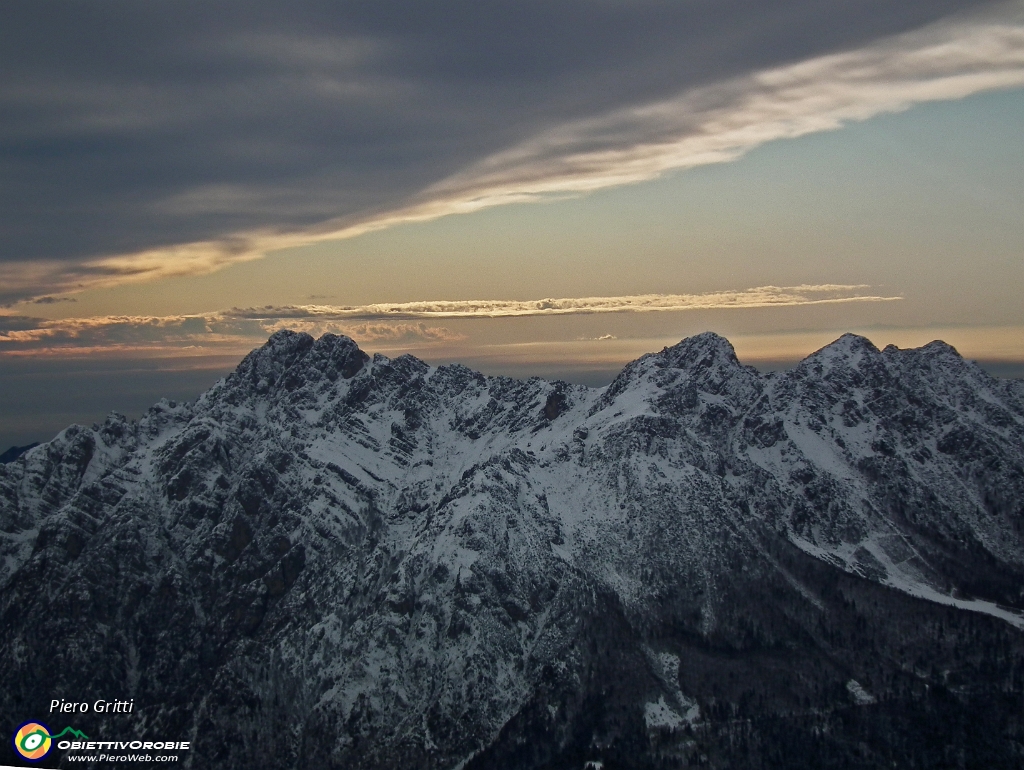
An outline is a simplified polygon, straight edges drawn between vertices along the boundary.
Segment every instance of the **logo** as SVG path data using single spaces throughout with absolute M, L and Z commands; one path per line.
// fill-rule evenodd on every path
M 42 760 L 51 751 L 53 740 L 63 736 L 69 732 L 78 737 L 87 739 L 86 735 L 68 726 L 59 735 L 51 735 L 47 726 L 39 722 L 29 721 L 20 726 L 12 738 L 12 742 L 15 752 L 23 758 L 33 762 Z

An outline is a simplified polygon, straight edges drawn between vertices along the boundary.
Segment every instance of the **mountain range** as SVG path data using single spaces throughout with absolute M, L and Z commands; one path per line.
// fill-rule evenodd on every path
M 347 337 L 279 332 L 194 403 L 160 402 L 136 422 L 112 413 L 102 425 L 70 427 L 0 468 L 0 715 L 11 725 L 47 717 L 50 700 L 133 699 L 132 714 L 80 714 L 74 726 L 88 734 L 158 736 L 192 743 L 174 766 L 240 768 L 623 768 L 1024 767 L 1024 382 L 993 378 L 941 341 L 906 351 L 847 334 L 787 371 L 764 374 L 741 364 L 727 340 L 707 332 L 632 362 L 606 388 L 486 376 L 459 365 L 433 367 L 411 356 L 369 356 Z

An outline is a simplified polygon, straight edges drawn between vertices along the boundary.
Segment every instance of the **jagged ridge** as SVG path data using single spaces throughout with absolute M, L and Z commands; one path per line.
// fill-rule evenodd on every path
M 193 735 L 196 768 L 215 760 L 229 767 L 548 767 L 601 758 L 609 766 L 796 766 L 795 761 L 928 763 L 935 751 L 979 752 L 999 733 L 990 762 L 1012 764 L 1023 733 L 1015 705 L 1022 686 L 1024 583 L 1024 399 L 1019 383 L 994 380 L 944 344 L 879 351 L 866 339 L 848 334 L 789 371 L 765 376 L 740 364 L 726 339 L 705 333 L 633 362 L 605 389 L 485 376 L 458 365 L 434 368 L 411 356 L 370 358 L 348 338 L 280 332 L 192 405 L 161 402 L 136 423 L 114 414 L 102 426 L 71 428 L 0 469 L 3 711 L 13 719 L 57 692 L 111 690 L 142 705 L 147 731 Z M 949 729 L 934 748 L 922 737 L 936 716 L 959 723 L 981 713 L 994 725 L 983 738 Z

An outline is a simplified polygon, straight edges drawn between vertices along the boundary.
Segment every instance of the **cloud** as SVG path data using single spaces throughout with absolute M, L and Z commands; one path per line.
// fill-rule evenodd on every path
M 456 212 L 562 193 L 576 193 L 652 179 L 666 171 L 735 160 L 749 150 L 770 141 L 841 128 L 847 122 L 864 120 L 884 112 L 898 112 L 923 102 L 959 99 L 980 91 L 1024 86 L 1024 15 L 1016 5 L 1012 22 L 987 18 L 973 23 L 943 23 L 854 51 L 827 55 L 683 92 L 675 97 L 559 126 L 490 157 L 431 187 L 421 210 L 409 209 L 407 216 L 436 215 L 441 209 Z
M 737 291 L 727 291 L 679 295 L 656 294 L 613 297 L 551 298 L 524 301 L 508 300 L 468 300 L 383 303 L 360 306 L 307 305 L 303 306 L 268 306 L 261 308 L 233 309 L 225 312 L 225 317 L 264 320 L 275 319 L 372 320 L 384 318 L 405 320 L 423 318 L 496 318 L 553 315 L 578 315 L 602 313 L 646 312 L 777 307 L 860 302 L 890 302 L 902 297 L 865 294 L 861 291 L 870 287 L 866 285 L 825 284 L 784 287 L 766 286 Z
M 222 240 L 150 249 L 144 252 L 79 261 L 50 260 L 0 263 L 0 308 L 27 300 L 34 302 L 53 293 L 71 293 L 88 288 L 101 288 L 132 282 L 206 274 L 232 264 L 260 258 L 276 242 L 287 243 L 265 235 L 231 236 Z
M 401 345 L 428 346 L 432 344 L 459 341 L 466 337 L 448 329 L 423 323 L 363 322 L 339 322 L 313 315 L 302 316 L 249 318 L 237 313 L 211 313 L 202 315 L 146 316 L 112 316 L 50 320 L 22 316 L 0 315 L 0 355 L 90 354 L 95 353 L 139 355 L 156 355 L 232 353 L 241 354 L 264 342 L 270 334 L 285 328 L 320 336 L 326 333 L 344 334 L 363 344 L 372 344 L 382 347 Z
M 315 336 L 330 333 L 347 335 L 358 342 L 387 349 L 405 346 L 426 346 L 465 341 L 465 334 L 428 323 L 431 319 L 502 319 L 533 316 L 554 316 L 803 306 L 842 303 L 891 302 L 902 298 L 864 293 L 865 285 L 826 284 L 785 287 L 764 286 L 743 290 L 684 295 L 648 295 L 612 297 L 554 298 L 527 301 L 505 300 L 472 300 L 384 303 L 360 306 L 299 305 L 238 308 L 197 315 L 145 316 L 111 316 L 49 320 L 20 315 L 0 315 L 0 355 L 83 352 L 163 353 L 201 348 L 213 351 L 246 351 L 263 342 L 272 333 L 284 329 L 307 332 Z M 608 333 L 598 340 L 615 340 Z
M 42 319 L 35 318 L 21 315 L 0 315 L 0 339 L 11 332 L 30 330 L 37 328 Z
M 326 333 L 341 334 L 349 337 L 360 343 L 388 346 L 407 344 L 425 344 L 462 341 L 467 337 L 444 327 L 428 326 L 424 323 L 390 323 L 386 322 L 338 323 L 323 317 L 312 315 L 301 317 L 297 316 L 283 317 L 276 321 L 272 318 L 260 319 L 260 327 L 270 333 L 283 329 L 305 332 L 318 337 Z
M 204 273 L 281 248 L 490 206 L 641 181 L 672 170 L 731 160 L 763 142 L 820 131 L 920 103 L 1024 84 L 1024 13 L 1020 2 L 996 5 L 968 0 L 821 2 L 817 0 L 726 0 L 710 3 L 519 0 L 493 3 L 385 1 L 371 4 L 237 3 L 226 0 L 177 17 L 149 3 L 68 7 L 55 17 L 38 3 L 14 3 L 0 32 L 0 111 L 0 173 L 6 182 L 0 196 L 0 304 L 126 282 Z

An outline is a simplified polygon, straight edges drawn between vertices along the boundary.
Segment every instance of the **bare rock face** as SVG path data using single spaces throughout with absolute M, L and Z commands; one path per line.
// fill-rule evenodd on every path
M 727 340 L 706 333 L 631 363 L 607 389 L 485 376 L 458 365 L 434 368 L 410 356 L 369 358 L 348 338 L 280 332 L 193 404 L 160 403 L 136 423 L 114 414 L 102 426 L 72 427 L 0 468 L 0 711 L 9 723 L 45 716 L 50 698 L 133 698 L 135 714 L 83 716 L 80 728 L 191 739 L 182 766 L 240 768 L 574 768 L 598 760 L 606 767 L 1020 767 L 1024 758 L 1024 395 L 1019 383 L 994 380 L 941 342 L 916 350 L 878 349 L 849 334 L 785 372 L 765 376 L 740 364 Z

